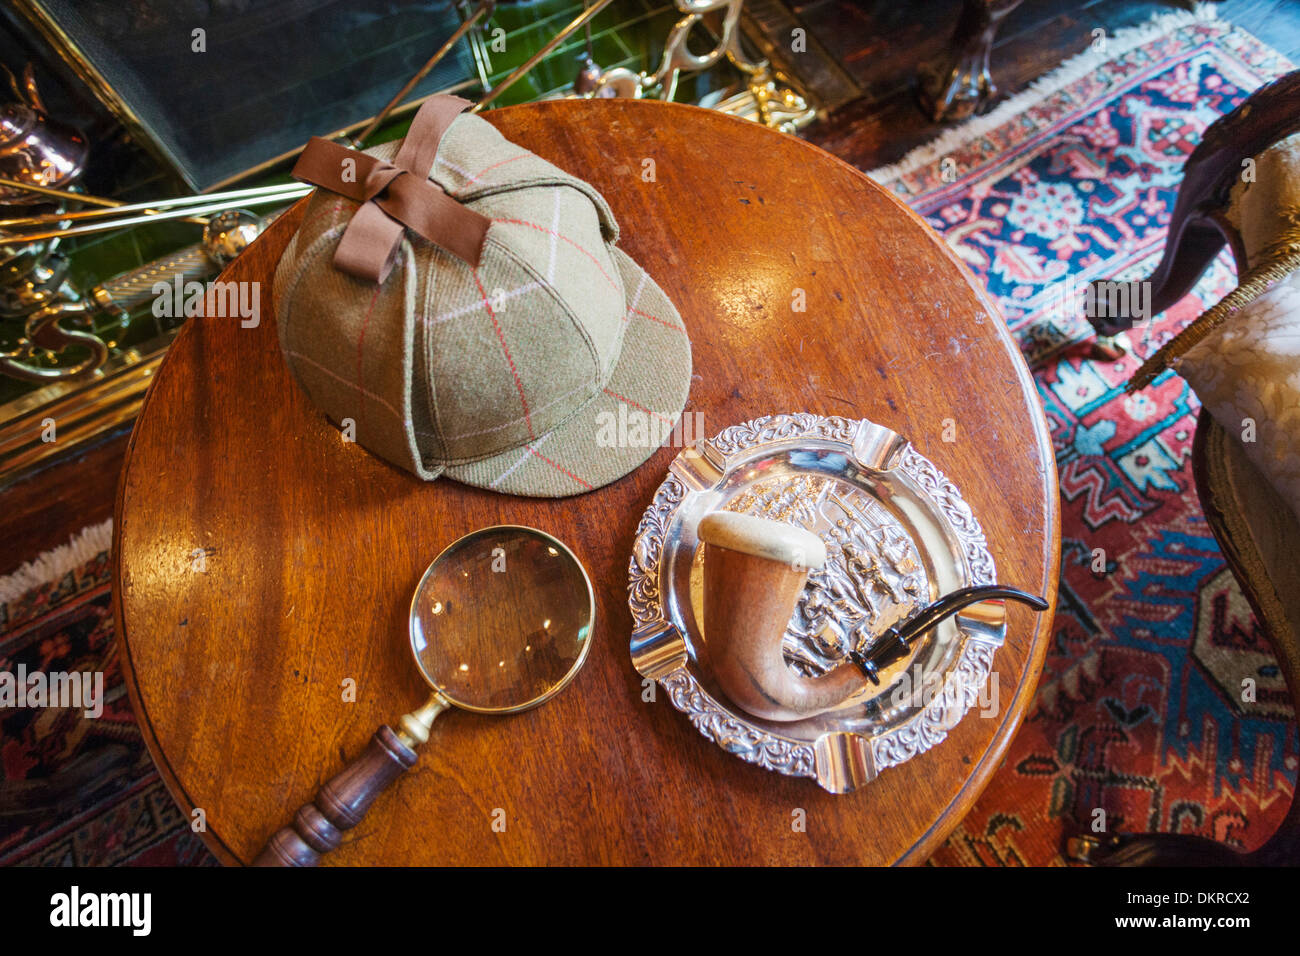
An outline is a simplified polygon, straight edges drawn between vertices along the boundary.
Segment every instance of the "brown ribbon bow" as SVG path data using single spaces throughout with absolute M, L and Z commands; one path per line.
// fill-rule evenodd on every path
M 391 269 L 405 226 L 476 268 L 491 220 L 463 205 L 429 179 L 441 139 L 456 117 L 472 104 L 462 98 L 444 95 L 432 97 L 420 107 L 392 164 L 319 137 L 312 137 L 291 173 L 297 179 L 361 203 L 342 235 L 333 260 L 336 268 L 362 280 L 383 283 Z

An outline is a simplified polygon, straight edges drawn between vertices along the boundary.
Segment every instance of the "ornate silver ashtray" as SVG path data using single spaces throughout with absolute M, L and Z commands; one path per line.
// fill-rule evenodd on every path
M 728 701 L 711 674 L 702 610 L 702 555 L 695 530 L 702 516 L 723 509 L 795 524 L 817 534 L 827 546 L 826 565 L 810 574 L 785 632 L 782 647 L 786 665 L 802 676 L 817 677 L 839 666 L 855 647 L 870 649 L 872 639 L 943 595 L 962 587 L 994 583 L 995 568 L 980 524 L 951 481 L 897 433 L 867 420 L 794 414 L 765 417 L 731 427 L 677 455 L 639 526 L 630 566 L 631 656 L 638 673 L 656 681 L 703 735 L 740 758 L 786 775 L 812 777 L 829 792 L 845 793 L 941 742 L 969 709 L 997 710 L 989 692 L 994 651 L 1005 641 L 1005 616 L 1001 605 L 985 601 L 941 622 L 913 644 L 911 652 L 881 672 L 878 686 L 867 682 L 833 710 L 795 721 L 772 721 L 753 716 Z

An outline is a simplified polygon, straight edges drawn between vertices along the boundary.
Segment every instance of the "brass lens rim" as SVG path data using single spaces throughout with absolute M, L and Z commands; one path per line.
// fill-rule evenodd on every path
M 479 529 L 462 536 L 449 544 L 438 554 L 426 569 L 413 593 L 408 619 L 408 644 L 419 672 L 436 694 L 458 709 L 485 714 L 511 714 L 531 709 L 553 698 L 570 684 L 587 659 L 593 642 L 596 620 L 596 605 L 592 583 L 584 565 L 564 542 L 544 531 L 530 526 L 510 524 L 502 524 Z M 579 569 L 586 589 L 589 622 L 587 634 L 577 657 L 564 676 L 542 693 L 522 703 L 505 707 L 482 707 L 461 702 L 441 686 L 425 668 L 416 649 L 415 624 L 419 599 L 431 574 L 441 561 L 451 552 L 477 538 L 503 532 L 522 532 L 537 536 L 556 548 Z

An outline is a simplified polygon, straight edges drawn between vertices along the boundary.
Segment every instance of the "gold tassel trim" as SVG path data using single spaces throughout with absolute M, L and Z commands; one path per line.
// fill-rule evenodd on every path
M 1161 347 L 1144 362 L 1126 385 L 1126 392 L 1133 393 L 1145 387 L 1170 367 L 1171 363 L 1223 325 L 1229 316 L 1258 298 L 1278 281 L 1300 268 L 1300 234 L 1288 233 L 1262 251 L 1260 263 L 1247 271 L 1236 288 L 1215 305 L 1203 313 L 1172 339 Z

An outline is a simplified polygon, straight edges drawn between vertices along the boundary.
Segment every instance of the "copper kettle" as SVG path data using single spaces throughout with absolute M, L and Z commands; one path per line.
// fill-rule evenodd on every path
M 93 373 L 108 357 L 108 349 L 99 338 L 87 332 L 64 329 L 59 320 L 84 314 L 86 306 L 65 294 L 66 263 L 55 252 L 59 240 L 31 242 L 15 238 L 8 240 L 0 233 L 0 316 L 24 318 L 24 340 L 14 349 L 0 353 L 0 374 L 36 382 L 79 377 Z M 36 86 L 31 64 L 26 66 L 21 81 L 5 68 L 17 101 L 0 105 L 0 177 L 24 185 L 66 190 L 81 177 L 88 154 L 87 142 L 80 132 L 49 117 Z M 57 352 L 73 346 L 80 347 L 87 356 L 72 366 L 43 367 L 30 361 L 35 347 Z M 0 187 L 0 205 L 31 207 L 51 204 L 44 196 L 15 187 Z
M 0 106 L 0 177 L 27 185 L 51 188 L 65 188 L 78 179 L 84 169 L 89 146 L 82 134 L 70 126 L 51 119 L 46 111 L 35 82 L 31 64 L 27 64 L 20 81 L 6 68 L 16 100 Z M 49 203 L 45 197 L 15 188 L 0 188 L 0 203 L 11 205 L 29 205 Z

